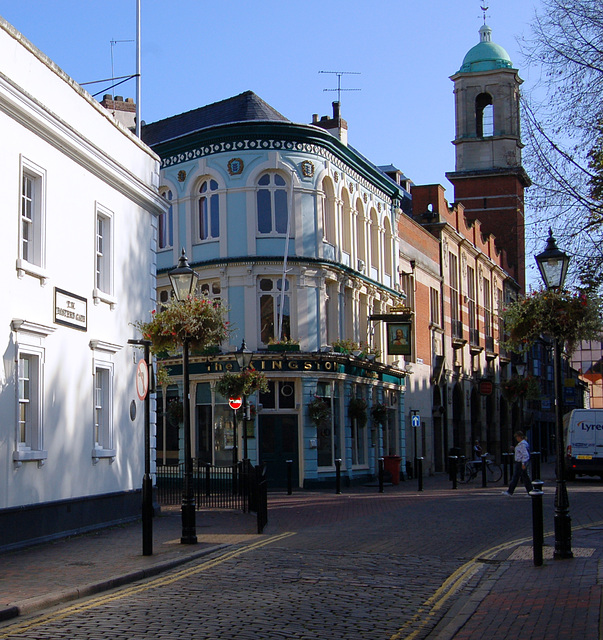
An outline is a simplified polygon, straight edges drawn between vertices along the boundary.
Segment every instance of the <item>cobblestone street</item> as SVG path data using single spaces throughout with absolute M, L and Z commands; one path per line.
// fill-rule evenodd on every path
M 169 638 L 215 640 L 229 639 L 390 640 L 457 637 L 472 638 L 480 636 L 479 628 L 489 628 L 495 638 L 499 619 L 509 625 L 520 596 L 513 587 L 513 572 L 521 567 L 533 591 L 543 588 L 544 571 L 556 569 L 557 562 L 536 570 L 532 565 L 529 551 L 514 561 L 510 552 L 531 545 L 531 500 L 520 494 L 511 500 L 500 497 L 500 487 L 451 489 L 442 487 L 418 493 L 408 485 L 395 492 L 379 494 L 356 490 L 340 496 L 322 493 L 273 494 L 270 501 L 270 521 L 264 535 L 238 536 L 235 543 L 152 579 L 140 581 L 106 593 L 0 625 L 0 638 L 23 639 Z M 599 484 L 589 482 L 571 493 L 574 524 L 587 525 L 603 518 Z M 545 530 L 552 528 L 553 493 L 550 487 L 545 499 Z M 596 581 L 597 561 L 584 565 L 587 579 Z M 595 589 L 584 600 L 583 608 L 592 608 L 600 592 Z M 467 624 L 458 623 L 458 616 L 475 599 Z M 477 610 L 476 594 L 492 605 L 488 610 Z M 589 534 L 594 545 L 602 538 L 595 528 Z M 598 625 L 598 613 L 593 612 L 586 625 Z M 203 534 L 203 514 L 198 515 L 199 533 Z M 454 633 L 445 632 L 450 621 L 455 622 Z M 562 565 L 569 571 L 577 560 Z M 586 626 L 581 637 L 590 638 Z M 494 584 L 502 591 L 491 592 Z

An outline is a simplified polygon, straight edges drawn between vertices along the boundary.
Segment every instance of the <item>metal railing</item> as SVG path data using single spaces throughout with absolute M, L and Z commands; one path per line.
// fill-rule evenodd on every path
M 235 465 L 217 466 L 198 460 L 193 460 L 193 487 L 196 509 L 209 508 L 231 509 L 257 513 L 258 521 L 258 531 L 260 534 L 267 522 L 267 484 L 264 465 L 253 467 L 249 461 L 241 461 Z M 157 466 L 156 475 L 157 501 L 163 506 L 176 506 L 181 504 L 184 487 L 184 462 L 175 465 Z

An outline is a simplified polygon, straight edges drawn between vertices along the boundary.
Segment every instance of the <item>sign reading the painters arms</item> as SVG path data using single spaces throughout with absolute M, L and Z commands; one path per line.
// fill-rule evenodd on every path
M 60 324 L 78 329 L 83 331 L 87 331 L 87 300 L 84 298 L 55 287 L 54 291 L 55 295 L 54 306 L 54 322 Z

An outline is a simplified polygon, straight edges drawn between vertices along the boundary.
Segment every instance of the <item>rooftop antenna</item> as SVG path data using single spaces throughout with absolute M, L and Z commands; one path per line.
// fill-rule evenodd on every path
M 341 91 L 361 91 L 361 89 L 355 88 L 349 88 L 341 89 L 341 75 L 360 75 L 361 72 L 334 71 L 319 71 L 320 74 L 333 74 L 337 75 L 337 89 L 323 89 L 323 91 L 337 91 L 337 101 L 341 104 Z
M 117 40 L 113 39 L 110 41 L 111 59 L 111 79 L 112 83 L 115 79 L 114 68 L 114 48 L 115 44 L 120 43 L 134 42 L 134 40 Z M 114 91 L 112 86 L 112 98 L 115 99 Z

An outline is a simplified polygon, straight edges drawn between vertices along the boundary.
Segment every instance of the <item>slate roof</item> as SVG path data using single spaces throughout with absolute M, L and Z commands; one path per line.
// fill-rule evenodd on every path
M 142 126 L 142 137 L 145 143 L 150 146 L 199 131 L 211 127 L 230 123 L 268 121 L 291 122 L 252 91 L 247 91 L 236 96 L 149 124 Z

